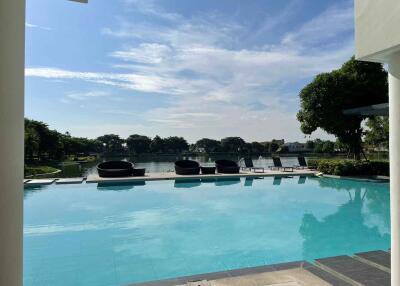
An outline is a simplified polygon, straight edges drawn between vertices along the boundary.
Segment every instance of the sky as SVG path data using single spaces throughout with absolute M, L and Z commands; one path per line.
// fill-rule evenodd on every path
M 319 73 L 330 71 L 339 67 L 354 54 L 354 21 L 352 0 L 185 0 L 89 0 L 89 4 L 81 4 L 64 0 L 28 0 L 26 23 L 26 62 L 25 117 L 49 123 L 50 128 L 76 136 L 92 138 L 111 133 L 126 137 L 132 134 L 141 134 L 153 137 L 184 136 L 190 143 L 205 137 L 217 139 L 230 136 L 239 136 L 248 141 L 267 141 L 274 138 L 303 142 L 309 138 L 302 134 L 296 116 L 300 106 L 299 91 Z M 329 135 L 319 130 L 311 138 L 333 139 Z

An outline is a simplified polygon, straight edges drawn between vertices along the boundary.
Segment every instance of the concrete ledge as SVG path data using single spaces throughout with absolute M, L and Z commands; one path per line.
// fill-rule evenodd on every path
M 84 178 L 66 178 L 64 179 L 58 179 L 56 182 L 56 184 L 80 184 L 86 179 Z
M 46 185 L 50 185 L 56 181 L 56 179 L 34 179 L 29 181 L 24 185 L 31 186 L 35 186 Z
M 389 183 L 390 177 L 384 176 L 344 176 L 328 175 L 324 174 L 321 176 L 329 178 L 342 179 L 353 180 L 369 182 L 384 181 L 388 181 Z

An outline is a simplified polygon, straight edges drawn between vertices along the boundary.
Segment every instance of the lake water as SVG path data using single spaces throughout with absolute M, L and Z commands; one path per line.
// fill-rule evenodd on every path
M 167 172 L 174 171 L 174 162 L 183 158 L 179 156 L 159 156 L 161 157 L 141 158 L 105 158 L 98 161 L 80 165 L 78 164 L 62 167 L 63 173 L 55 175 L 58 177 L 72 177 L 87 176 L 91 174 L 97 174 L 97 170 L 96 167 L 98 163 L 107 160 L 127 160 L 134 163 L 135 167 L 146 168 L 146 172 Z M 195 157 L 182 157 L 185 159 L 190 159 L 195 160 L 206 166 L 208 165 L 213 166 L 215 160 L 224 158 L 225 159 L 229 159 L 237 161 L 241 158 L 236 157 L 227 156 L 222 155 L 218 157 L 201 156 Z M 255 166 L 269 168 L 267 167 L 273 165 L 272 158 L 253 158 L 253 162 Z M 282 157 L 281 160 L 283 165 L 291 166 L 298 165 L 297 157 Z

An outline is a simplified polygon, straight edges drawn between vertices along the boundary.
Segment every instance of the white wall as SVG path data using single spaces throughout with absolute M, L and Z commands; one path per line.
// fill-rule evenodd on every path
M 0 160 L 0 280 L 0 285 L 18 286 L 22 285 L 22 264 L 23 190 L 24 142 L 24 52 L 25 30 L 25 0 L 0 0 Z
M 356 38 L 356 58 L 364 60 L 383 62 L 388 62 L 390 54 L 400 49 L 400 0 L 355 0 L 355 16 Z

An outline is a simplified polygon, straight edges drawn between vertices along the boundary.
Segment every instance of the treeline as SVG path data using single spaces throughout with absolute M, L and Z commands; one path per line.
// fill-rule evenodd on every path
M 54 130 L 50 130 L 47 124 L 39 121 L 25 119 L 25 160 L 31 160 L 36 158 L 43 159 L 58 160 L 70 155 L 97 153 L 102 152 L 103 148 L 103 145 L 101 141 L 84 138 L 73 137 L 67 132 L 66 134 L 62 134 Z
M 345 146 L 339 142 L 334 142 L 327 140 L 316 139 L 314 140 L 310 140 L 306 142 L 306 148 L 311 151 L 309 152 L 316 153 L 332 153 L 336 151 L 345 151 Z
M 107 134 L 94 139 L 81 138 L 71 136 L 68 132 L 64 134 L 50 129 L 46 123 L 33 120 L 25 119 L 25 152 L 26 160 L 42 159 L 55 160 L 60 160 L 69 156 L 86 156 L 91 154 L 118 155 L 163 154 L 181 154 L 186 152 L 197 153 L 230 153 L 260 155 L 265 155 L 273 153 L 289 153 L 288 147 L 284 145 L 284 140 L 273 140 L 269 142 L 247 142 L 239 137 L 229 137 L 219 140 L 204 138 L 193 144 L 189 144 L 184 138 L 175 136 L 164 138 L 157 136 L 153 138 L 142 135 L 135 134 L 130 136 L 126 139 L 114 134 Z M 323 141 L 318 139 L 313 141 L 308 141 L 306 144 L 311 152 L 324 153 L 331 153 L 335 151 L 335 143 L 330 141 Z

